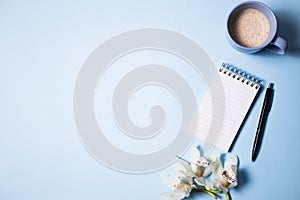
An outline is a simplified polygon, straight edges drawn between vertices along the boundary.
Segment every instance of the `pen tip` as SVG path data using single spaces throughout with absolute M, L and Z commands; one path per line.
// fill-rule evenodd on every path
M 253 151 L 252 154 L 251 158 L 252 162 L 256 162 L 255 161 L 257 157 L 257 152 Z
M 269 83 L 268 88 L 269 88 L 273 89 L 274 85 L 274 83 Z

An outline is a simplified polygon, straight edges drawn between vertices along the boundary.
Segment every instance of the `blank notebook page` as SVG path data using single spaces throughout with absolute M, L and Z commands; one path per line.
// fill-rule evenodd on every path
M 241 71 L 236 68 L 232 68 L 229 64 L 223 64 L 218 73 L 222 83 L 224 90 L 225 104 L 225 112 L 223 124 L 217 139 L 214 144 L 209 144 L 215 146 L 221 150 L 226 152 L 229 151 L 231 145 L 238 132 L 255 97 L 259 90 L 260 86 L 254 77 Z M 208 91 L 204 97 L 204 98 L 199 107 L 199 116 L 198 120 L 196 133 L 197 137 L 206 142 L 205 140 L 209 131 L 211 123 L 213 110 L 212 103 L 212 97 Z M 220 88 L 216 87 L 217 83 L 216 78 L 210 86 L 210 90 L 221 90 Z

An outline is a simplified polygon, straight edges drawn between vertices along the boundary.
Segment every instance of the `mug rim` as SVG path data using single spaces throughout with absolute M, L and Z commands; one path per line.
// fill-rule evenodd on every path
M 274 38 L 276 36 L 277 30 L 277 20 L 275 15 L 271 8 L 265 4 L 261 2 L 257 1 L 246 1 L 239 4 L 232 9 L 227 18 L 226 27 L 226 33 L 228 38 L 239 48 L 245 50 L 254 51 L 258 51 L 262 49 L 268 45 Z M 268 38 L 260 45 L 256 47 L 247 47 L 240 44 L 234 40 L 230 33 L 229 28 L 229 22 L 234 13 L 238 11 L 247 9 L 251 8 L 257 9 L 261 12 L 267 17 L 269 21 L 272 20 L 273 22 L 273 26 L 270 26 L 270 34 Z M 257 5 L 266 9 L 269 13 L 267 13 L 260 9 L 254 6 Z M 241 7 L 245 7 L 243 8 L 241 9 Z

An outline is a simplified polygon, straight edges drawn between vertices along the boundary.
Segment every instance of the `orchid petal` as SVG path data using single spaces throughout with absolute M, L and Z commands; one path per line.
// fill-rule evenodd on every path
M 211 174 L 212 170 L 212 166 L 210 163 L 210 165 L 204 168 L 202 176 L 205 177 L 209 176 Z
M 175 167 L 177 172 L 183 171 L 188 172 L 192 172 L 192 170 L 189 162 L 179 157 L 176 158 L 178 158 L 175 163 Z
M 202 176 L 202 172 L 200 166 L 196 165 L 198 164 L 194 162 L 192 163 L 191 164 L 191 168 L 193 172 L 196 176 Z
M 192 184 L 193 182 L 193 177 L 195 177 L 194 173 L 187 172 L 183 171 L 178 172 L 183 176 L 179 176 L 181 177 L 181 183 Z
M 175 191 L 180 192 L 185 192 L 185 185 L 187 184 L 183 184 L 179 183 L 180 184 L 174 184 L 175 187 L 174 188 Z
M 195 174 L 193 172 L 179 171 L 180 174 L 186 177 L 190 177 L 191 178 L 195 177 Z
M 236 181 L 232 183 L 231 183 L 229 187 L 230 188 L 236 187 L 238 184 L 238 182 Z
M 229 191 L 227 187 L 222 186 L 220 187 L 224 193 L 227 193 Z
M 201 156 L 201 154 L 198 148 L 196 147 L 192 149 L 192 160 L 198 160 Z
M 223 169 L 222 162 L 221 164 L 220 156 L 218 156 L 215 161 L 212 167 L 212 172 L 216 180 L 220 181 L 222 178 L 221 174 Z
M 175 187 L 173 187 L 175 180 L 175 178 L 173 176 L 169 175 L 161 175 L 161 178 L 166 185 L 172 189 Z
M 225 169 L 231 169 L 231 166 L 237 166 L 238 164 L 238 158 L 235 154 L 234 156 L 232 156 L 226 160 L 225 165 Z
M 196 177 L 194 180 L 197 184 L 202 186 L 206 186 L 206 180 L 202 177 Z
M 236 165 L 232 165 L 231 168 L 232 172 L 236 175 L 234 176 L 237 176 L 237 166 Z
M 209 190 L 220 190 L 220 183 L 218 181 L 212 180 L 206 180 L 205 185 L 206 189 Z
M 191 192 L 193 188 L 191 186 L 185 185 L 184 188 L 185 193 L 185 197 L 189 197 Z
M 217 154 L 213 154 L 208 156 L 207 158 L 211 161 L 213 162 L 211 163 L 215 162 L 215 161 L 219 156 L 220 158 L 220 154 L 218 152 Z
M 218 185 L 218 190 L 223 191 L 221 192 L 227 193 L 228 192 L 228 188 L 223 186 L 221 183 Z

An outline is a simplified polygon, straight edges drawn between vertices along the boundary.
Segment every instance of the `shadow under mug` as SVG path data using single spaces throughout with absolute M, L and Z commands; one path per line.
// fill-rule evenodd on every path
M 240 4 L 233 9 L 229 15 L 227 19 L 226 30 L 226 35 L 229 42 L 233 48 L 241 52 L 246 53 L 253 53 L 259 51 L 263 49 L 266 49 L 274 53 L 280 54 L 284 54 L 286 52 L 288 45 L 287 41 L 281 37 L 277 35 L 277 21 L 275 16 L 272 10 L 266 5 L 260 2 L 254 1 L 248 1 Z M 254 9 L 259 11 L 265 15 L 268 19 L 270 26 L 270 30 L 269 34 L 267 38 L 261 45 L 254 47 L 247 47 L 240 44 L 235 40 L 233 35 L 230 33 L 232 33 L 231 28 L 236 28 L 234 27 L 230 27 L 230 22 L 237 14 L 246 9 Z

